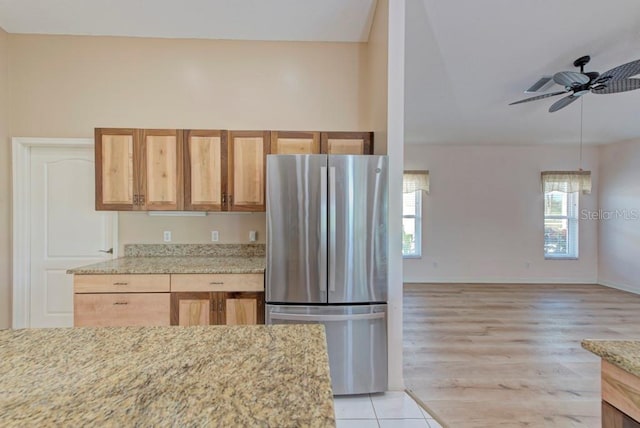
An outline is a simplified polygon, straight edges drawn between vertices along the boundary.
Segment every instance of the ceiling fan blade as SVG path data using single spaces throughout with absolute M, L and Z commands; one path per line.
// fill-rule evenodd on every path
M 555 92 L 541 95 L 528 98 L 513 102 L 508 105 L 513 105 L 528 102 L 546 98 L 562 94 L 566 94 L 568 92 L 566 91 L 558 91 L 560 92 Z
M 578 72 L 569 71 L 557 72 L 559 73 L 554 74 L 553 79 L 556 83 L 562 86 L 569 87 L 573 86 L 575 84 L 584 84 L 589 82 L 590 80 L 589 76 Z
M 640 73 L 640 59 L 616 67 L 605 72 L 601 74 L 599 78 L 595 82 L 597 83 L 609 81 L 613 81 L 622 80 L 638 74 Z
M 605 83 L 602 86 L 592 89 L 593 94 L 608 94 L 629 91 L 637 89 L 640 89 L 640 78 L 634 79 L 613 80 Z
M 552 104 L 550 108 L 549 107 L 549 112 L 554 112 L 559 110 L 567 106 L 576 100 L 581 97 L 572 94 L 559 100 Z

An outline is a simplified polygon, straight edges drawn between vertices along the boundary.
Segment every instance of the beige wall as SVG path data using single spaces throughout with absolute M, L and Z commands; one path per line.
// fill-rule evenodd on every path
M 6 123 L 0 116 L 0 136 L 5 143 L 7 137 L 92 137 L 94 127 L 270 129 L 299 130 L 370 130 L 370 118 L 364 108 L 368 103 L 369 94 L 362 89 L 367 70 L 367 43 L 322 43 L 260 42 L 26 35 L 0 35 L 0 55 L 8 47 L 8 61 L 10 65 L 9 133 L 5 133 Z M 210 242 L 210 230 L 220 231 L 220 242 L 248 242 L 249 230 L 257 230 L 259 243 L 265 241 L 265 214 L 215 214 L 204 217 L 151 217 L 141 213 L 121 213 L 119 217 L 119 245 L 136 242 L 161 243 L 162 231 L 171 229 L 174 243 L 191 242 Z M 9 151 L 0 145 L 3 152 L 0 161 L 0 191 L 9 195 Z M 7 287 L 0 288 L 0 326 L 9 321 L 10 304 Z M 7 215 L 11 206 L 4 202 L 0 212 L 0 230 L 3 236 L 10 233 Z M 8 250 L 7 237 L 0 248 L 1 281 L 10 282 L 3 265 L 11 260 L 1 252 Z M 0 102 L 8 100 L 6 96 L 0 96 Z M 7 65 L 3 55 L 0 64 Z
M 11 160 L 8 121 L 8 34 L 0 27 L 0 328 L 10 327 L 11 313 L 11 230 L 10 226 L 11 210 Z
M 375 133 L 375 142 L 374 151 L 378 154 L 387 154 L 387 111 L 388 105 L 387 101 L 388 75 L 388 49 L 389 7 L 388 0 L 378 0 L 368 42 L 366 46 L 367 52 L 366 56 L 368 72 L 363 79 L 365 83 L 367 95 L 365 113 L 372 129 Z
M 257 237 L 259 243 L 264 243 L 266 236 L 266 219 L 264 213 L 211 213 L 204 217 L 182 217 L 150 216 L 146 213 L 132 213 L 120 212 L 119 217 L 119 245 L 121 253 L 125 244 L 134 243 L 163 243 L 163 231 L 172 231 L 172 243 L 211 243 L 211 231 L 219 231 L 219 243 L 249 243 L 249 231 L 254 230 L 258 232 Z

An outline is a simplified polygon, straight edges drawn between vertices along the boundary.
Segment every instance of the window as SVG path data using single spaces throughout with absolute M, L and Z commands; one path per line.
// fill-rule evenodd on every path
M 403 215 L 402 238 L 402 253 L 404 257 L 411 258 L 417 258 L 421 257 L 422 208 L 422 196 L 423 192 L 428 192 L 428 171 L 406 171 L 403 177 Z
M 578 192 L 569 193 L 558 191 L 545 192 L 544 201 L 544 254 L 545 258 L 578 258 Z
M 579 196 L 580 192 L 589 193 L 591 189 L 591 177 L 589 171 L 561 172 L 548 171 L 542 173 L 542 180 L 544 196 L 544 258 L 549 259 L 578 259 L 578 239 L 579 231 L 578 212 Z

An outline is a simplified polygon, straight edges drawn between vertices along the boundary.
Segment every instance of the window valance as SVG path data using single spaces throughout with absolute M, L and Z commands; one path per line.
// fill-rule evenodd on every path
M 591 194 L 591 171 L 581 171 L 545 171 L 541 172 L 542 189 L 545 193 L 554 191 L 567 193 L 580 192 L 584 194 Z
M 403 178 L 403 193 L 411 193 L 419 190 L 423 191 L 428 194 L 429 192 L 429 171 L 404 171 Z

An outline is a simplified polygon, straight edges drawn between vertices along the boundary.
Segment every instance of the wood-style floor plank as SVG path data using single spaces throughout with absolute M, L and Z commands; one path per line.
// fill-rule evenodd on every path
M 582 339 L 627 339 L 640 340 L 640 296 L 598 285 L 514 284 L 404 284 L 404 373 L 406 386 L 447 426 L 464 428 L 507 427 L 600 427 L 600 359 L 579 346 Z

